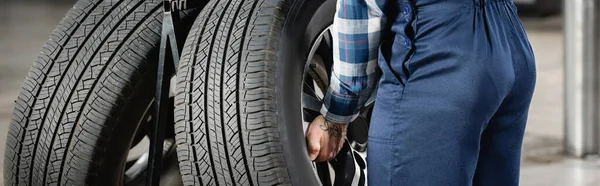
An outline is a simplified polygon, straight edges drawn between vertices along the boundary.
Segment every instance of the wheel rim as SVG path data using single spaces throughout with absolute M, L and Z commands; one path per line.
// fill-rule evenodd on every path
M 365 159 L 366 157 L 367 135 L 371 112 L 374 104 L 374 96 L 372 96 L 365 104 L 358 118 L 349 125 L 347 138 L 343 148 L 335 159 L 329 162 L 323 163 L 313 163 L 313 168 L 315 173 L 323 185 L 333 185 L 333 183 L 344 182 L 340 185 L 352 184 L 353 185 L 365 185 L 367 167 Z M 330 70 L 333 62 L 331 29 L 330 25 L 320 33 L 314 41 L 304 66 L 301 88 L 301 98 L 303 125 L 303 133 L 306 134 L 309 123 L 320 114 L 322 100 L 329 84 Z M 353 174 L 350 178 L 347 175 Z M 346 178 L 343 180 L 338 180 L 342 178 Z
M 128 160 L 125 166 L 124 177 L 123 181 L 125 185 L 129 184 L 140 178 L 144 177 L 148 166 L 149 150 L 148 148 L 149 142 L 148 138 L 146 136 L 139 144 L 132 148 L 132 150 L 141 146 L 143 149 L 142 155 L 136 154 L 132 155 L 128 155 Z M 163 153 L 163 157 L 165 157 L 172 152 L 174 152 L 174 139 L 165 139 Z M 164 161 L 167 162 L 169 161 Z
M 150 128 L 154 122 L 154 101 L 151 101 L 149 105 L 145 109 L 143 116 L 137 123 L 138 128 L 131 145 L 123 170 L 123 185 L 137 185 L 141 182 L 145 183 L 146 179 L 145 178 L 148 165 L 150 140 L 149 138 Z M 162 155 L 164 164 L 163 167 L 168 167 L 169 160 L 167 160 L 172 153 L 176 152 L 174 136 L 166 135 L 171 137 L 166 137 L 163 144 L 163 151 Z M 170 97 L 170 103 L 174 103 L 174 97 Z M 173 86 L 169 88 L 171 93 L 175 90 Z M 164 125 L 175 125 L 172 123 L 168 123 Z M 168 169 L 160 169 L 163 171 L 168 171 Z M 174 76 L 171 80 L 173 82 L 175 78 Z M 168 121 L 175 121 L 172 119 L 168 119 Z M 174 132 L 168 130 L 166 132 Z

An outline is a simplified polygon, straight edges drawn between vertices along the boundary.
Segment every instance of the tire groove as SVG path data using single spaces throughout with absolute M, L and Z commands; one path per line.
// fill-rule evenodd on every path
M 119 44 L 112 53 L 107 62 L 102 68 L 99 74 L 100 75 L 104 74 L 104 72 L 108 67 L 110 63 L 114 58 L 120 49 L 125 45 L 127 40 L 135 33 L 137 29 L 144 24 L 146 20 L 155 15 L 156 14 L 148 13 L 141 19 L 139 21 L 123 39 L 123 42 L 120 42 Z M 65 152 L 68 152 L 73 136 L 75 130 L 77 126 L 76 123 L 80 118 L 83 112 L 79 112 L 74 120 L 75 122 L 69 133 L 69 137 L 65 146 Z M 116 24 L 119 25 L 129 17 L 132 13 L 136 12 L 136 9 L 146 2 L 142 0 L 140 2 L 131 8 L 130 12 L 129 12 Z M 59 170 L 59 174 L 63 175 L 64 166 L 66 162 L 66 158 L 68 153 L 64 153 L 61 164 Z M 163 5 L 160 3 L 149 12 L 154 12 L 158 10 Z M 94 90 L 94 89 L 99 81 L 94 81 L 89 90 Z M 84 98 L 83 103 L 87 102 L 91 94 L 86 94 L 86 97 Z M 109 39 L 112 33 L 118 29 L 117 27 L 109 33 L 107 39 Z M 57 182 L 60 186 L 62 176 L 60 176 Z M 86 65 L 82 72 L 85 72 L 88 66 Z M 85 104 L 81 108 L 82 111 L 85 110 Z M 89 59 L 93 61 L 95 54 Z M 81 81 L 76 81 L 75 87 Z M 103 47 L 100 45 L 97 51 L 98 51 Z M 71 98 L 72 94 L 70 94 L 68 100 L 72 99 Z M 86 73 L 82 73 L 80 78 Z
M 193 64 L 191 66 L 190 70 L 191 74 L 190 78 L 190 94 L 192 94 L 194 90 L 193 86 L 194 82 L 193 80 L 195 71 L 194 67 L 196 66 L 197 62 L 197 55 L 200 49 L 199 44 L 202 41 L 204 32 L 206 31 L 206 27 L 209 23 L 209 19 L 206 19 L 203 25 L 200 33 L 196 35 L 198 39 L 196 44 L 194 44 L 195 48 L 193 53 L 192 60 Z M 218 185 L 216 178 L 216 170 L 213 161 L 212 156 L 209 156 L 212 172 L 212 177 L 215 181 Z M 218 4 L 215 2 L 209 14 L 209 18 L 213 14 L 215 9 Z M 194 160 L 193 162 L 197 162 L 199 161 L 195 152 L 192 156 Z M 207 108 L 206 95 L 202 95 L 204 96 L 204 108 Z M 206 145 L 209 146 L 210 144 L 210 140 L 208 136 L 206 136 Z M 193 122 L 190 122 L 190 131 L 193 131 Z M 189 109 L 190 116 L 193 116 L 193 109 Z M 207 80 L 208 77 L 208 67 L 205 74 Z M 204 93 L 206 93 L 207 87 L 205 82 L 204 84 L 205 88 Z M 207 120 L 207 114 L 204 110 L 205 120 Z M 199 179 L 201 185 L 204 185 L 203 180 Z M 205 127 L 208 133 L 208 126 L 205 122 Z M 206 149 L 211 153 L 210 147 Z M 190 148 L 196 148 L 188 144 Z M 209 61 L 207 61 L 207 67 L 209 66 Z M 203 174 L 198 173 L 199 176 Z M 191 143 L 194 143 L 193 139 Z M 199 169 L 196 171 L 200 171 Z
M 226 33 L 227 35 L 225 42 L 225 45 L 222 56 L 221 68 L 220 89 L 220 104 L 221 129 L 224 148 L 230 177 L 234 186 L 236 185 L 234 178 L 235 178 L 233 174 L 233 170 L 231 166 L 231 157 L 229 157 L 228 142 L 229 140 L 226 139 L 226 129 L 222 126 L 230 124 L 226 123 L 223 114 L 224 109 L 223 108 L 224 98 L 223 94 L 224 90 L 224 78 L 226 61 L 228 60 L 227 55 L 227 46 L 229 43 L 235 23 L 236 19 L 241 8 L 243 3 L 240 3 L 237 9 L 235 14 L 233 14 L 233 19 L 230 26 L 229 30 L 230 31 Z M 226 10 L 233 1 L 229 1 L 229 2 L 225 9 Z M 222 22 L 223 17 L 222 16 L 220 21 L 219 19 L 219 23 Z M 223 11 L 223 15 L 225 15 L 227 11 Z
M 284 0 L 267 1 L 263 0 L 254 1 L 230 0 L 234 2 L 211 2 L 220 4 L 217 8 L 210 9 L 207 7 L 203 12 L 212 14 L 201 16 L 196 20 L 199 26 L 203 21 L 209 21 L 202 32 L 204 39 L 193 38 L 195 46 L 187 46 L 196 49 L 194 63 L 204 63 L 200 65 L 179 67 L 206 74 L 195 74 L 193 84 L 181 81 L 179 89 L 189 91 L 188 99 L 180 98 L 188 103 L 181 106 L 180 110 L 189 109 L 184 112 L 187 116 L 182 116 L 182 122 L 177 123 L 178 127 L 191 129 L 196 132 L 184 134 L 178 133 L 183 143 L 198 149 L 196 156 L 203 157 L 202 161 L 190 162 L 185 153 L 181 155 L 182 169 L 186 183 L 200 179 L 204 181 L 211 181 L 207 174 L 206 160 L 210 159 L 211 168 L 216 169 L 215 180 L 211 185 L 249 185 L 253 186 L 258 184 L 275 185 L 290 183 L 289 176 L 285 168 L 285 160 L 278 142 L 281 140 L 273 116 L 277 112 L 271 107 L 275 92 L 272 87 L 273 67 L 272 59 L 277 57 L 276 53 L 279 33 L 284 19 L 278 17 L 286 14 L 289 3 Z M 195 176 L 185 172 L 190 170 L 190 165 L 206 169 L 204 176 Z M 191 137 L 196 138 L 210 138 L 208 149 L 204 149 L 204 139 L 199 142 L 190 141 Z M 197 25 L 191 32 L 197 34 L 200 29 Z M 180 152 L 186 153 L 187 149 L 182 147 Z M 190 75 L 182 69 L 181 74 Z M 186 50 L 187 55 L 192 50 Z
M 112 7 L 123 0 L 80 0 L 69 11 L 52 33 L 31 69 L 17 101 L 13 118 L 9 131 L 6 158 L 5 175 L 5 185 L 27 185 L 28 181 L 35 185 L 57 185 L 56 181 L 60 175 L 58 167 L 65 160 L 64 182 L 70 185 L 94 184 L 91 181 L 107 180 L 103 177 L 98 177 L 95 163 L 88 160 L 96 160 L 94 152 L 103 150 L 104 144 L 93 137 L 111 135 L 110 130 L 103 130 L 105 126 L 113 126 L 110 120 L 120 115 L 124 110 L 116 110 L 110 107 L 119 107 L 123 104 L 132 106 L 129 101 L 123 103 L 122 97 L 131 91 L 144 94 L 145 93 L 130 89 L 140 78 L 145 78 L 137 72 L 141 69 L 131 65 L 147 66 L 144 62 L 155 48 L 146 44 L 143 40 L 136 37 L 144 37 L 155 40 L 160 37 L 152 30 L 160 30 L 159 14 L 155 14 L 154 19 L 148 21 L 134 33 L 134 37 L 129 37 L 126 45 L 120 47 L 105 73 L 99 74 L 109 56 L 122 39 L 130 30 L 159 0 L 152 0 L 133 14 L 121 25 L 115 25 L 132 6 L 139 1 L 124 1 L 113 11 Z M 81 108 L 85 108 L 78 122 L 85 127 L 76 127 L 76 133 L 70 137 L 68 133 L 75 122 L 73 120 Z M 71 147 L 66 159 L 62 158 L 68 138 L 74 145 L 77 140 L 85 140 L 85 145 Z M 100 42 L 110 30 L 118 28 L 104 45 Z M 89 59 L 96 47 L 102 47 L 95 57 Z M 100 111 L 96 113 L 91 113 L 90 118 L 85 118 L 88 109 Z M 98 79 L 100 80 L 93 91 L 88 88 Z M 82 128 L 92 134 L 78 135 Z M 86 63 L 90 62 L 89 67 L 80 74 Z M 87 102 L 83 101 L 87 94 L 91 94 Z M 136 55 L 138 51 L 144 51 L 142 56 Z M 32 163 L 34 171 L 28 172 Z M 135 98 L 133 102 L 145 101 Z M 104 16 L 109 16 L 103 21 L 99 21 Z M 83 159 L 79 159 L 78 155 L 84 155 Z M 50 153 L 50 160 L 46 157 Z M 73 63 L 72 58 L 76 58 Z
M 248 26 L 245 26 L 242 35 L 242 40 L 241 38 L 239 53 L 239 57 L 237 65 L 236 82 L 236 88 L 238 89 L 238 93 L 236 95 L 237 119 L 238 123 L 238 127 L 241 131 L 242 127 L 241 117 L 240 98 L 241 91 L 240 82 L 240 77 L 241 65 L 243 58 L 242 52 L 244 49 L 244 45 L 245 37 L 247 33 L 248 29 Z M 248 164 L 245 151 L 246 151 L 246 148 L 244 144 L 243 136 L 242 132 L 239 132 L 240 144 L 242 148 L 242 154 L 247 176 L 249 180 L 250 186 L 253 186 L 254 182 L 252 180 L 251 172 Z M 251 9 L 248 14 L 251 14 L 255 9 L 258 3 L 258 0 L 254 0 L 254 4 L 253 4 Z M 250 20 L 251 15 L 248 15 L 245 25 L 250 25 L 251 19 Z M 258 179 L 255 180 L 258 182 Z
M 90 63 L 84 63 L 85 65 L 81 73 L 77 78 L 73 86 L 74 88 L 69 93 L 65 102 L 68 102 L 71 98 L 76 88 L 84 74 L 85 70 L 89 67 Z M 62 119 L 66 112 L 61 112 L 53 133 L 52 136 L 49 147 L 49 149 L 53 148 L 55 139 L 58 133 L 56 132 L 61 125 Z M 110 37 L 114 30 L 111 30 L 99 44 L 97 49 L 92 53 L 90 59 L 91 61 Z M 52 151 L 48 150 L 44 167 L 44 171 L 42 183 L 45 184 L 47 176 L 48 166 L 48 162 L 50 158 Z M 65 73 L 67 73 L 78 55 L 80 54 L 81 49 L 86 47 L 79 47 L 77 51 L 65 69 Z M 88 40 L 93 34 L 96 30 L 101 24 L 96 24 L 94 28 L 86 38 L 81 46 L 85 46 Z M 113 12 L 116 8 L 120 6 L 122 1 L 118 1 L 114 6 L 113 4 L 108 12 Z M 127 12 L 123 19 L 119 21 L 116 25 L 120 25 L 121 21 L 125 19 L 137 6 L 137 5 Z M 100 19 L 99 23 L 101 23 L 111 14 L 107 13 Z M 51 97 L 51 102 L 48 104 L 51 105 L 58 91 L 56 90 Z M 71 104 L 65 103 L 61 111 L 66 111 L 64 110 Z M 57 85 L 60 85 L 66 74 L 61 77 Z M 47 117 L 48 112 L 46 112 L 43 118 Z M 61 177 L 58 178 L 60 184 Z M 63 160 L 61 164 L 65 164 Z M 64 153 L 67 154 L 67 151 Z
M 191 147 L 187 149 L 188 151 L 188 157 L 189 155 L 190 156 L 189 150 L 193 151 L 192 152 L 191 157 L 192 155 L 192 159 L 196 168 L 196 173 L 197 175 L 201 175 L 200 170 L 198 163 L 194 163 L 197 161 L 196 152 L 195 148 L 192 147 L 186 143 L 184 144 L 189 147 Z M 195 71 L 193 67 L 194 65 L 195 67 L 195 56 L 193 56 L 189 58 L 192 58 L 194 64 L 191 64 L 192 68 L 186 69 L 190 73 L 189 77 L 193 79 Z M 189 104 L 184 104 L 183 106 L 187 108 L 188 113 L 189 117 L 193 115 L 192 109 L 189 108 L 193 107 Z M 189 125 L 189 129 L 190 133 L 194 130 L 193 123 L 190 118 Z M 189 86 L 189 91 L 192 91 L 194 82 L 193 81 L 189 81 L 190 85 Z M 192 54 L 195 55 L 198 51 L 199 46 L 195 45 L 194 46 L 193 50 L 196 51 Z M 189 95 L 191 92 L 189 94 L 187 90 L 186 91 L 184 96 L 187 98 L 192 99 Z M 195 136 L 193 135 L 189 135 L 193 144 L 194 140 L 195 142 Z M 195 40 L 196 39 L 202 35 L 197 34 L 193 36 Z M 183 119 L 186 123 L 188 119 L 187 120 L 184 115 Z M 201 186 L 203 185 L 202 181 L 201 180 L 199 181 Z M 203 26 L 201 34 L 205 31 Z M 192 169 L 192 176 L 193 174 L 193 168 L 189 168 Z M 183 100 L 184 102 L 188 102 L 187 100 Z M 185 175 L 185 171 L 181 174 Z M 181 63 L 179 64 L 184 64 L 185 62 Z M 188 77 L 185 77 L 186 81 Z M 180 66 L 181 69 L 181 65 Z
M 39 129 L 35 142 L 32 156 L 35 156 L 36 152 L 38 148 L 39 138 L 42 132 L 43 127 L 46 120 L 45 120 L 49 112 L 47 110 L 41 120 L 41 124 L 40 122 Z M 67 65 L 64 72 L 67 72 L 71 65 L 82 48 L 78 48 L 72 58 Z M 53 92 L 48 103 L 48 108 L 50 108 L 57 92 L 58 92 L 58 86 Z M 34 173 L 33 172 L 35 161 L 35 157 L 32 157 L 32 161 L 30 165 L 30 174 Z M 85 38 L 81 45 L 85 44 L 93 34 L 88 34 Z M 56 84 L 57 85 L 61 84 L 65 76 L 61 76 Z M 90 33 L 95 32 L 100 25 L 96 24 L 93 28 Z M 43 168 L 44 168 L 44 181 L 46 176 L 46 171 L 47 161 L 46 164 Z M 58 52 L 56 57 L 54 61 L 60 57 L 62 50 Z M 30 176 L 29 181 L 29 185 L 32 185 L 33 176 Z M 102 16 L 101 20 L 103 21 L 110 13 Z M 100 5 L 103 2 L 98 2 L 95 7 L 94 10 L 96 10 L 96 7 Z M 95 11 L 91 10 L 90 14 L 86 14 L 86 17 L 90 15 Z M 84 24 L 87 18 L 82 20 Z M 53 68 L 48 68 L 50 72 Z M 117 2 L 118 5 L 122 2 Z M 74 30 L 75 33 L 78 30 Z M 67 43 L 70 40 L 66 40 Z M 60 75 L 60 73 L 57 74 Z M 39 89 L 42 90 L 42 88 Z
M 223 19 L 227 11 L 226 11 L 229 6 L 233 1 L 229 0 L 218 18 L 217 24 L 214 29 L 215 33 L 213 35 L 211 43 L 208 49 L 208 54 L 207 58 L 209 62 L 209 64 L 213 57 L 213 52 L 212 50 L 215 46 L 216 40 L 218 36 L 218 32 L 220 28 Z M 213 127 L 215 134 L 215 139 L 217 139 L 217 143 L 215 144 L 217 152 L 217 156 L 220 164 L 222 165 L 220 153 L 220 149 L 218 143 L 218 136 L 216 133 L 217 129 L 217 125 L 214 123 Z M 223 177 L 225 185 L 227 185 L 227 179 L 224 172 L 223 168 L 221 168 L 221 174 Z M 207 124 L 208 139 L 210 139 L 210 130 L 208 130 L 209 125 L 208 122 L 208 116 L 206 120 Z M 212 89 L 214 95 L 215 88 L 214 77 L 212 82 L 213 90 Z M 218 176 L 215 176 L 216 184 L 218 186 L 221 184 L 218 181 Z M 207 73 L 206 81 L 210 82 L 210 79 L 207 77 L 212 73 Z M 214 107 L 212 107 L 213 111 L 213 118 L 215 118 L 215 113 Z M 209 93 L 208 92 L 208 86 L 205 86 L 206 88 L 205 94 Z M 211 152 L 211 159 L 213 159 L 213 165 L 214 163 L 213 155 Z M 230 169 L 230 164 L 227 160 L 229 171 Z M 213 72 L 212 76 L 216 76 L 216 72 Z M 207 69 L 211 69 L 210 63 L 207 68 Z M 208 143 L 210 144 L 209 148 L 212 148 L 212 143 Z M 205 104 L 209 104 L 208 103 L 206 98 L 205 100 Z M 205 98 L 209 97 L 206 94 Z M 222 125 L 222 120 L 221 121 L 221 127 Z M 212 69 L 215 71 L 217 69 Z M 209 108 L 208 106 L 204 108 Z M 222 118 L 222 113 L 220 117 Z M 224 144 L 227 142 L 223 142 Z M 206 84 L 212 84 L 208 83 Z M 205 114 L 208 115 L 208 113 Z M 209 71 L 211 70 L 206 70 Z M 210 100 L 213 101 L 215 100 Z M 221 105 L 223 104 L 218 104 Z M 214 169 L 214 164 L 213 167 Z
M 84 15 L 80 21 L 76 21 L 77 25 L 73 29 L 66 37 L 65 41 L 58 46 L 63 46 L 66 45 L 78 30 L 81 25 L 87 18 L 90 14 L 92 12 L 101 4 L 99 3 L 90 3 L 93 4 L 91 9 L 83 13 Z M 25 131 L 21 138 L 17 157 L 15 174 L 14 175 L 18 177 L 15 179 L 15 185 L 18 185 L 19 181 L 18 176 L 20 171 L 20 166 L 18 165 L 21 161 L 22 156 L 22 152 L 24 144 L 23 142 L 27 136 Z M 34 110 L 33 108 L 37 103 L 38 99 L 36 99 L 42 91 L 42 87 L 41 86 L 31 98 L 33 98 L 32 106 L 26 116 L 21 119 L 25 119 L 25 124 L 20 127 L 26 129 L 29 124 L 29 119 Z M 48 69 L 45 74 L 48 74 L 52 69 L 61 53 L 65 48 L 61 47 L 56 54 L 50 62 L 50 65 Z M 39 85 L 43 85 L 46 81 L 48 77 L 47 75 L 44 75 Z M 29 185 L 31 185 L 32 176 L 30 176 L 29 181 Z M 40 74 L 36 74 L 36 78 L 40 76 Z M 35 158 L 32 154 L 32 161 Z M 33 166 L 32 162 L 30 169 L 31 170 Z M 50 46 L 54 48 L 57 48 L 57 46 Z M 35 149 L 36 144 L 33 148 Z M 50 39 L 53 35 L 52 33 Z M 35 87 L 30 87 L 33 89 Z

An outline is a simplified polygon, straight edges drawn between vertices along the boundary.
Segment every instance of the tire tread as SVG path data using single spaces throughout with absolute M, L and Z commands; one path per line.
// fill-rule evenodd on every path
M 150 51 L 156 49 L 162 20 L 161 1 L 155 0 L 108 1 L 104 0 L 79 0 L 55 29 L 30 70 L 16 103 L 7 140 L 4 177 L 5 185 L 93 185 L 99 166 L 98 158 L 102 156 L 103 150 L 102 144 L 110 139 L 111 130 L 118 121 L 120 115 L 118 111 L 127 103 L 132 100 L 132 92 L 143 78 L 146 71 L 150 70 Z
M 180 169 L 186 185 L 291 185 L 285 164 L 275 113 L 275 84 L 276 55 L 285 17 L 291 5 L 287 0 L 270 1 L 262 0 L 232 0 L 230 1 L 210 1 L 208 7 L 202 11 L 190 33 L 183 52 L 177 77 L 176 104 L 176 129 Z M 211 168 L 207 166 L 213 167 L 212 171 L 201 171 Z

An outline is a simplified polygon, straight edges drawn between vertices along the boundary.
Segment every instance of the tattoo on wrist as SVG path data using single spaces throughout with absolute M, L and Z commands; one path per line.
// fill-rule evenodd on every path
M 344 126 L 332 123 L 326 120 L 324 120 L 324 121 L 320 126 L 321 129 L 328 132 L 329 136 L 335 138 L 342 138 L 345 136 L 345 132 L 343 128 Z

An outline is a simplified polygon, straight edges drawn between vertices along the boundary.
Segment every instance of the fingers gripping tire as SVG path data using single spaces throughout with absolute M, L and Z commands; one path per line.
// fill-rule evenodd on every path
M 161 6 L 162 0 L 80 0 L 67 14 L 54 31 L 30 71 L 17 101 L 8 135 L 5 159 L 4 175 L 5 185 L 122 185 L 123 165 L 134 135 L 144 111 L 152 101 L 152 90 L 154 86 L 155 72 L 153 65 L 158 57 L 156 45 L 159 41 L 162 16 Z
M 177 147 L 180 170 L 186 185 L 318 185 L 319 181 L 308 159 L 302 125 L 300 97 L 303 69 L 311 46 L 318 34 L 327 28 L 332 22 L 335 10 L 335 0 L 300 0 L 296 1 L 286 0 L 228 0 L 226 1 L 211 1 L 200 14 L 191 30 L 184 48 L 177 76 L 175 125 Z

